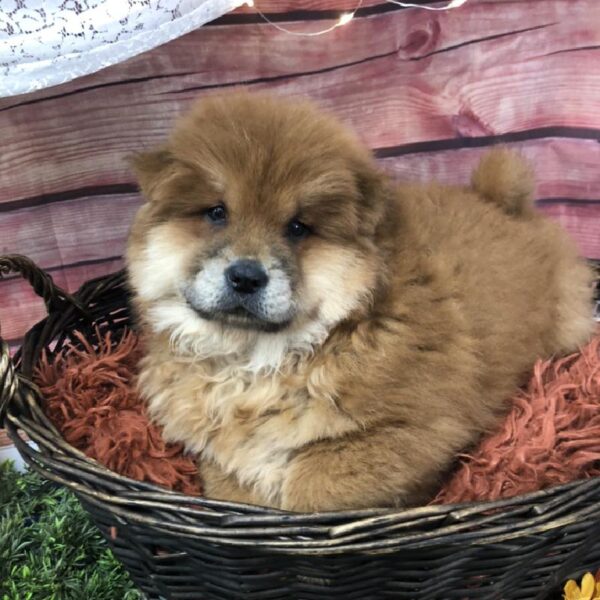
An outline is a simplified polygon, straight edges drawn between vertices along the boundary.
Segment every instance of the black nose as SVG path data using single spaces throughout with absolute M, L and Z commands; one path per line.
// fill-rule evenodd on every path
M 241 294 L 252 294 L 265 287 L 268 282 L 268 277 L 263 267 L 258 261 L 243 259 L 233 263 L 226 269 L 225 274 L 227 280 L 230 286 L 237 292 Z

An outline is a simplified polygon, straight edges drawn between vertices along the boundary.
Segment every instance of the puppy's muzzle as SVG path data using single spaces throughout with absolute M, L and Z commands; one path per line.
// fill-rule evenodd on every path
M 227 284 L 230 289 L 238 294 L 245 295 L 253 295 L 266 287 L 269 281 L 268 275 L 263 267 L 258 261 L 246 259 L 242 259 L 234 262 L 225 270 L 225 277 Z

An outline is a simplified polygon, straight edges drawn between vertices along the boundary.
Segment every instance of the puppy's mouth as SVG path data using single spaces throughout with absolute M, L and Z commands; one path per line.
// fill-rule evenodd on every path
M 231 308 L 207 311 L 197 307 L 188 302 L 189 306 L 203 319 L 211 321 L 217 321 L 225 325 L 239 329 L 252 330 L 271 333 L 275 333 L 284 329 L 290 325 L 291 319 L 279 322 L 268 321 L 258 316 L 243 306 L 239 305 Z
M 270 332 L 277 332 L 289 327 L 296 313 L 295 304 L 287 275 L 272 270 L 269 277 L 264 275 L 266 281 L 256 279 L 244 273 L 239 276 L 239 280 L 223 271 L 223 266 L 220 262 L 214 265 L 209 263 L 190 280 L 179 289 L 187 303 L 201 319 L 215 321 L 232 328 Z M 252 261 L 238 261 L 241 269 L 256 268 Z

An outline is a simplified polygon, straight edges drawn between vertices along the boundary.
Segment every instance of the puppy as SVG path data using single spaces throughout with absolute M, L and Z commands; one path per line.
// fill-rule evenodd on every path
M 415 505 L 428 499 L 458 453 L 495 425 L 504 405 L 538 357 L 573 351 L 591 334 L 591 274 L 561 230 L 533 210 L 531 173 L 518 157 L 505 150 L 494 150 L 483 159 L 467 188 L 452 188 L 439 185 L 397 186 L 379 172 L 369 151 L 336 121 L 308 103 L 237 93 L 201 100 L 178 124 L 162 149 L 137 155 L 133 163 L 146 202 L 135 218 L 128 247 L 128 272 L 147 353 L 140 366 L 139 387 L 153 419 L 163 427 L 164 437 L 198 454 L 207 497 L 297 511 L 326 511 L 366 507 Z

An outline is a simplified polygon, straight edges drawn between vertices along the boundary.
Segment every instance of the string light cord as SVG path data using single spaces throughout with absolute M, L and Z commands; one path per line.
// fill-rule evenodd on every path
M 328 28 L 313 32 L 299 32 L 288 29 L 269 19 L 256 5 L 255 0 L 246 0 L 245 4 L 250 7 L 266 22 L 280 31 L 290 35 L 305 37 L 312 37 L 326 34 L 336 29 L 349 23 L 363 4 L 363 0 L 358 0 L 357 4 L 353 10 L 349 12 L 342 13 L 336 22 Z M 435 7 L 419 4 L 402 2 L 399 0 L 385 0 L 386 3 L 396 5 L 405 8 L 417 8 L 434 11 L 443 11 L 452 9 L 461 6 L 467 2 L 467 0 L 450 0 L 445 6 L 439 7 Z
M 387 3 L 396 5 L 401 7 L 408 8 L 419 8 L 424 10 L 437 11 L 444 11 L 459 7 L 465 4 L 468 0 L 452 0 L 444 6 L 440 7 L 434 7 L 426 5 L 402 2 L 398 0 L 385 0 Z
M 341 14 L 337 21 L 331 26 L 325 29 L 314 32 L 296 32 L 281 26 L 267 17 L 255 4 L 254 0 L 249 0 L 245 3 L 249 6 L 253 7 L 255 11 L 263 20 L 282 32 L 292 35 L 306 37 L 311 37 L 325 34 L 330 32 L 337 28 L 350 22 L 353 18 L 358 9 L 362 6 L 364 0 L 358 0 L 358 3 L 352 11 Z

